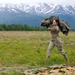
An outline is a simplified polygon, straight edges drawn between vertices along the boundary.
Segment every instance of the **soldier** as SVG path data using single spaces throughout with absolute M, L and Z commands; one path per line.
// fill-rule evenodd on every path
M 59 52 L 63 55 L 67 62 L 68 60 L 69 62 L 67 55 L 64 51 L 62 47 L 62 43 L 60 37 L 59 36 L 59 32 L 60 30 L 58 24 L 59 24 L 59 20 L 53 20 L 52 25 L 49 27 L 48 28 L 51 32 L 51 38 L 48 48 L 46 58 L 47 59 L 50 57 L 51 53 L 52 50 L 55 45 L 57 47 Z

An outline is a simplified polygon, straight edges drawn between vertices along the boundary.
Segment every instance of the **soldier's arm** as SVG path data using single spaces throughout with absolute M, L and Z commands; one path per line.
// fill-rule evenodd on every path
M 52 30 L 53 25 L 52 25 L 48 27 L 48 30 Z
M 55 31 L 59 31 L 59 27 L 49 27 L 48 30 Z
M 49 27 L 48 26 L 48 30 L 51 30 L 53 28 Z
M 53 31 L 58 30 L 54 27 L 48 27 L 48 30 L 52 30 Z

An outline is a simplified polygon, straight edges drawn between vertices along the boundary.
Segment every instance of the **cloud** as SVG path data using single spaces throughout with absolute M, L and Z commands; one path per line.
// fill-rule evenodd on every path
M 0 0 L 0 3 L 22 3 L 29 4 L 42 3 L 49 3 L 56 4 L 69 5 L 75 5 L 75 0 Z

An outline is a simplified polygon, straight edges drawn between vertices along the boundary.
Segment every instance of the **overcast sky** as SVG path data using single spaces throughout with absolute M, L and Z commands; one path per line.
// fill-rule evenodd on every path
M 75 6 L 75 0 L 0 0 L 0 3 L 20 3 L 31 4 L 42 3 L 46 3 L 59 4 L 67 5 L 71 5 Z

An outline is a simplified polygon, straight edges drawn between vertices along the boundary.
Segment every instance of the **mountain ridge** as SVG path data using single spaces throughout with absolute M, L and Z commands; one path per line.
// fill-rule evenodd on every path
M 75 28 L 74 23 L 75 25 L 75 20 L 74 22 L 75 16 L 75 7 L 74 7 L 70 5 L 64 6 L 57 4 L 53 5 L 55 4 L 38 3 L 40 4 L 29 5 L 27 4 L 0 4 L 0 17 L 1 15 L 0 19 L 0 23 L 3 24 L 22 24 L 35 25 L 40 26 L 41 20 L 44 18 L 52 16 L 50 15 L 55 15 L 60 17 L 60 19 L 64 19 L 64 20 L 68 21 L 72 28 Z

